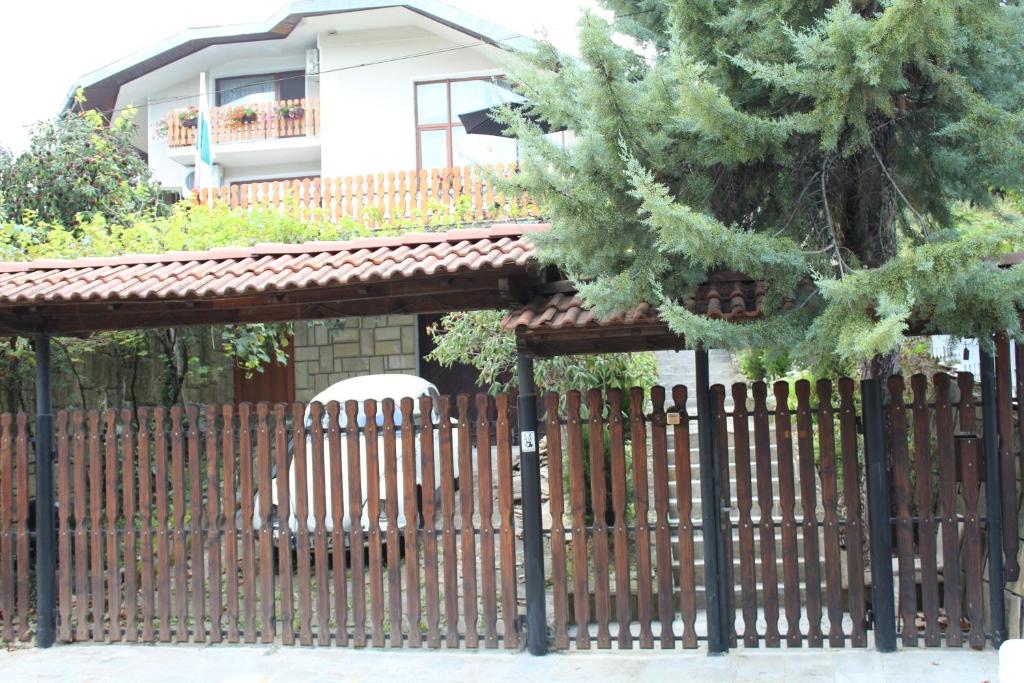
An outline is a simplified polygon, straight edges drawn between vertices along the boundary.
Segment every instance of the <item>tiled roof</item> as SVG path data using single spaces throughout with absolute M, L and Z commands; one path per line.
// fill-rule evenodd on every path
M 152 301 L 169 299 L 190 300 L 282 292 L 321 287 L 332 287 L 478 271 L 525 267 L 532 257 L 532 249 L 522 235 L 547 229 L 547 224 L 518 224 L 435 233 L 411 234 L 396 237 L 370 238 L 339 242 L 317 242 L 294 245 L 272 244 L 243 248 L 224 248 L 201 252 L 174 252 L 165 254 L 0 263 L 0 305 L 29 305 L 80 302 Z
M 547 297 L 537 298 L 526 305 L 509 313 L 503 320 L 503 328 L 510 330 L 554 330 L 620 327 L 664 324 L 659 318 L 657 310 L 649 304 L 642 303 L 630 311 L 601 319 L 574 293 L 557 293 Z M 709 282 L 699 287 L 693 295 L 684 301 L 684 306 L 691 312 L 711 318 L 738 322 L 758 318 L 763 314 L 764 284 L 755 282 L 735 273 L 719 273 L 712 276 Z

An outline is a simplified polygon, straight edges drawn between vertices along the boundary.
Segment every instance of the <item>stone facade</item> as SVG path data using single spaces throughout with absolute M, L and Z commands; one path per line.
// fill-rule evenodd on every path
M 297 401 L 310 401 L 316 393 L 341 380 L 358 375 L 392 373 L 417 374 L 418 368 L 417 342 L 418 338 L 417 316 L 413 315 L 388 315 L 340 319 L 324 323 L 302 322 L 295 324 L 295 346 L 293 350 L 295 361 L 295 393 Z

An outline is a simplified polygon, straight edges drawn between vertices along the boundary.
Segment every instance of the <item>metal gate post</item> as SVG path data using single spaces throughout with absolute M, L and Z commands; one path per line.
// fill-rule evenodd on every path
M 545 655 L 548 650 L 544 566 L 543 554 L 540 470 L 537 443 L 537 416 L 533 358 L 521 349 L 518 354 L 518 417 L 524 538 L 524 564 L 526 583 L 527 638 L 528 651 L 535 656 Z
M 1007 637 L 1007 625 L 1003 592 L 1004 588 L 1003 543 L 1002 481 L 997 411 L 995 364 L 992 354 L 985 350 L 984 344 L 980 344 L 981 348 L 980 358 L 982 387 L 983 446 L 986 465 L 986 503 L 991 632 L 994 647 L 998 648 Z
M 45 334 L 38 334 L 35 339 L 36 381 L 36 422 L 35 445 L 36 467 L 36 566 L 37 606 L 37 647 L 46 648 L 52 646 L 55 640 L 56 611 L 55 606 L 55 586 L 56 582 L 54 548 L 55 539 L 54 518 L 52 420 L 50 338 Z
M 876 651 L 886 653 L 896 651 L 896 622 L 892 562 L 892 548 L 890 498 L 890 480 L 887 461 L 881 385 L 881 379 L 868 379 L 861 382 L 867 485 L 867 501 L 870 535 L 870 558 L 872 582 L 872 607 Z
M 702 345 L 695 350 L 696 387 L 700 476 L 701 486 L 701 526 L 704 549 L 705 591 L 707 606 L 708 638 L 708 655 L 717 655 L 727 653 L 729 649 L 725 613 L 724 575 L 722 568 L 724 561 L 724 547 L 722 537 L 720 499 L 720 450 L 716 445 L 714 406 L 711 400 L 708 353 Z

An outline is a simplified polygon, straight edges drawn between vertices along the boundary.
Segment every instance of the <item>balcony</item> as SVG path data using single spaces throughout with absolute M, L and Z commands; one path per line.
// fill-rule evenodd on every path
M 372 230 L 397 230 L 474 224 L 505 220 L 531 220 L 540 217 L 540 208 L 525 194 L 508 195 L 498 190 L 490 177 L 508 178 L 516 172 L 515 164 L 500 164 L 483 168 L 463 167 L 381 173 L 336 178 L 320 177 L 297 180 L 232 184 L 228 186 L 202 190 L 194 196 L 198 204 L 218 204 L 253 211 L 273 211 L 292 214 L 307 220 L 319 220 L 363 226 Z
M 259 155 L 271 155 L 275 162 L 319 160 L 320 103 L 318 98 L 303 98 L 247 105 L 243 107 L 229 105 L 210 109 L 211 142 L 214 146 L 214 155 L 218 163 L 260 163 Z M 168 158 L 185 165 L 193 164 L 197 128 L 197 117 L 194 109 L 170 112 L 167 119 Z

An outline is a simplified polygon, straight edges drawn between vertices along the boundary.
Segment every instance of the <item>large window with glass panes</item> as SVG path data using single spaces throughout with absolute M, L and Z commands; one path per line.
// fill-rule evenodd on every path
M 467 134 L 457 116 L 486 108 L 519 98 L 500 77 L 473 77 L 419 82 L 415 84 L 416 130 L 418 168 L 426 169 L 502 163 L 511 164 L 516 162 L 516 140 L 496 136 Z

